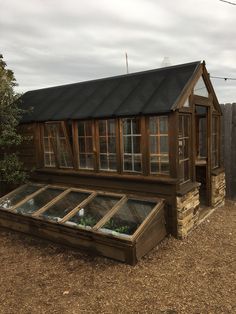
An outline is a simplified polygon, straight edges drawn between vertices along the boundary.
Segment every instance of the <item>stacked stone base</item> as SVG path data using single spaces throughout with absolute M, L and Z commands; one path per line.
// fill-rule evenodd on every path
M 214 207 L 218 207 L 224 205 L 225 201 L 225 195 L 226 187 L 225 178 L 225 174 L 223 171 L 221 174 L 215 175 L 212 176 L 212 195 L 211 200 L 213 208 Z
M 182 239 L 186 237 L 191 231 L 195 227 L 204 220 L 202 217 L 200 219 L 200 213 L 199 188 L 197 187 L 183 196 L 177 197 L 177 222 L 178 238 Z M 225 199 L 225 173 L 223 172 L 217 175 L 213 175 L 211 179 L 212 183 L 211 210 L 209 208 L 208 214 L 214 211 L 214 208 L 224 205 Z
M 199 196 L 199 189 L 198 187 L 193 190 L 189 192 L 185 195 L 180 197 L 177 197 L 177 222 L 178 238 L 182 239 L 186 237 L 189 233 L 195 226 L 197 223 L 199 216 L 199 203 L 200 205 Z

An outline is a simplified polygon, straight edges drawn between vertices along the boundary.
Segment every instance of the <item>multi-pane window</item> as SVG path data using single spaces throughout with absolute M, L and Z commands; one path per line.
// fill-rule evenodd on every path
M 64 123 L 62 122 L 57 122 L 53 123 L 47 123 L 45 124 L 46 134 L 50 136 L 48 136 L 49 141 L 46 143 L 49 144 L 48 148 L 52 149 L 56 158 L 59 167 L 64 168 L 72 168 L 73 166 L 72 158 L 72 154 L 69 142 Z M 55 164 L 55 157 L 54 159 L 54 166 Z M 50 158 L 52 158 L 53 154 L 52 156 L 52 153 Z M 45 156 L 45 152 L 44 150 L 44 154 Z M 46 162 L 45 165 L 46 167 Z
M 88 120 L 89 121 L 79 121 L 78 124 L 78 134 L 79 154 L 79 168 L 82 169 L 94 169 L 94 162 L 93 141 L 93 122 Z
M 47 167 L 55 167 L 56 165 L 55 160 L 55 156 L 52 145 L 52 141 L 50 140 L 50 136 L 48 131 L 46 125 L 44 125 L 43 130 L 43 140 L 44 158 L 44 166 Z
M 150 162 L 150 174 L 156 174 L 160 173 L 167 174 L 169 173 L 169 156 L 168 133 L 168 116 L 155 116 L 149 118 L 149 140 Z
M 179 118 L 179 131 L 178 135 L 179 151 L 179 159 L 180 179 L 180 183 L 184 183 L 190 180 L 190 116 L 188 115 L 180 115 Z
M 137 118 L 126 118 L 122 119 L 122 124 L 123 146 L 123 171 L 126 172 L 138 172 L 138 173 L 142 172 L 142 165 L 141 142 L 141 123 L 140 118 L 135 117 Z
M 117 165 L 116 144 L 116 123 L 115 119 L 110 119 L 106 120 L 99 120 L 98 122 L 99 136 L 99 169 L 103 170 L 112 171 L 116 171 Z
M 213 169 L 219 167 L 219 131 L 220 127 L 219 125 L 220 121 L 218 116 L 213 116 L 212 119 L 212 167 Z

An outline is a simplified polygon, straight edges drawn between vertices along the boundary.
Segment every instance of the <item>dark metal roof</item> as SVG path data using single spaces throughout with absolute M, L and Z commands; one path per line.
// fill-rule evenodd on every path
M 58 120 L 99 118 L 145 114 L 155 114 L 168 113 L 177 102 L 186 85 L 192 78 L 200 63 L 199 61 L 190 63 L 124 75 L 65 85 L 31 91 L 25 93 L 21 98 L 21 107 L 27 110 L 32 108 L 31 112 L 24 115 L 22 122 Z

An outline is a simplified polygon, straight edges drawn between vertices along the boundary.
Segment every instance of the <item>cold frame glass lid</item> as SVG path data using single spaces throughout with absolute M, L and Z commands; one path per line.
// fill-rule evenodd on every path
M 88 197 L 89 197 L 90 193 L 78 192 L 72 191 L 67 194 L 61 199 L 59 200 L 39 216 L 52 221 L 58 221 L 68 214 L 71 211 L 83 201 Z
M 44 206 L 56 197 L 61 193 L 63 192 L 63 190 L 54 188 L 48 188 L 46 189 L 19 206 L 15 209 L 17 213 L 24 214 L 31 214 L 38 210 Z
M 151 202 L 139 200 L 129 199 L 126 203 L 122 205 L 116 213 L 102 226 L 99 230 L 103 232 L 115 235 L 126 235 L 130 236 L 134 234 L 134 233 L 151 212 L 157 203 L 155 202 Z
M 16 190 L 12 193 L 3 198 L 0 202 L 0 209 L 10 209 L 23 200 L 28 196 L 32 194 L 41 188 L 41 186 L 33 185 L 25 185 L 27 186 L 22 186 L 21 188 Z
M 120 197 L 115 197 L 107 195 L 98 195 L 93 199 L 85 206 L 78 211 L 73 217 L 69 219 L 66 223 L 67 224 L 73 225 L 79 227 L 86 227 L 90 228 L 96 225 L 103 217 L 120 199 Z

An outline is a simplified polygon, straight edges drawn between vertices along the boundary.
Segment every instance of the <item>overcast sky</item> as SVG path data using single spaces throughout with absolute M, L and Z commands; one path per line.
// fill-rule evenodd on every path
M 162 67 L 163 57 L 168 57 L 172 65 L 200 60 L 205 60 L 208 70 L 212 76 L 219 76 L 236 78 L 236 7 L 217 0 L 74 0 L 0 0 L 0 51 L 8 65 L 14 72 L 19 85 L 18 90 L 25 91 L 45 87 L 122 74 L 126 72 L 125 63 L 125 50 L 128 54 L 130 72 L 135 72 Z M 212 79 L 218 98 L 221 103 L 236 101 L 236 81 L 228 81 Z

